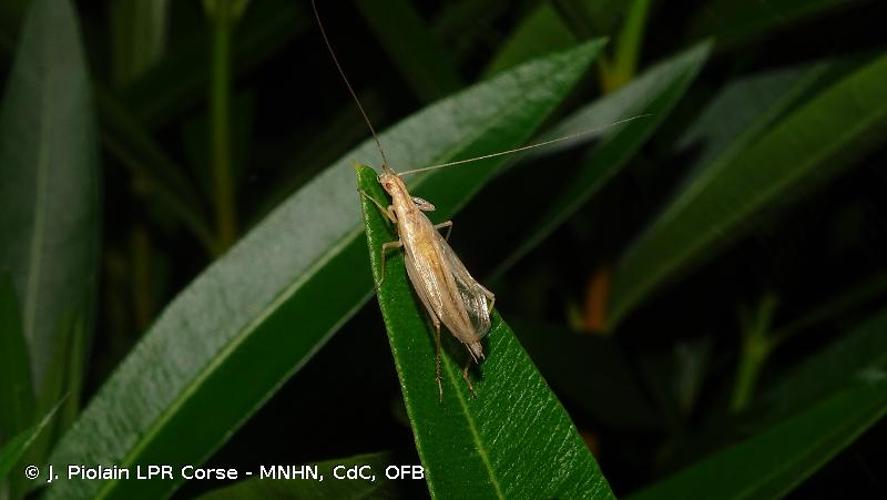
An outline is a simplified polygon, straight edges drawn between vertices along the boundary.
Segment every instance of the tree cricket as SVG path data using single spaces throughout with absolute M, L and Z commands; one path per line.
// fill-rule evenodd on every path
M 376 179 L 391 198 L 391 205 L 385 206 L 361 190 L 359 194 L 372 202 L 395 227 L 399 239 L 383 244 L 381 251 L 381 267 L 384 280 L 385 258 L 390 250 L 404 249 L 406 272 L 412 287 L 425 309 L 434 329 L 435 355 L 435 373 L 441 401 L 444 397 L 441 376 L 441 325 L 445 326 L 456 339 L 464 345 L 469 354 L 461 372 L 471 394 L 476 395 L 468 373 L 472 362 L 478 364 L 485 358 L 482 340 L 489 332 L 491 325 L 490 315 L 495 303 L 495 295 L 473 278 L 447 241 L 453 225 L 451 220 L 434 225 L 424 213 L 435 211 L 435 206 L 426 200 L 410 195 L 402 176 L 512 154 L 572 139 L 589 134 L 592 129 L 554 139 L 505 151 L 406 171 L 398 173 L 391 168 L 378 135 L 336 56 L 325 30 L 316 6 L 316 0 L 312 0 L 312 7 L 324 42 L 339 73 L 369 129 L 382 159 L 381 172 Z M 646 115 L 640 115 L 616 122 L 610 125 L 623 123 Z M 441 229 L 447 229 L 446 238 L 439 233 Z

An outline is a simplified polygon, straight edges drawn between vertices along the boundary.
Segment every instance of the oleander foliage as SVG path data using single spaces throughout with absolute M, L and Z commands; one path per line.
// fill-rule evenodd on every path
M 405 275 L 402 255 L 391 254 L 382 280 L 380 246 L 398 236 L 359 188 L 385 204 L 371 168 L 382 160 L 326 51 L 308 1 L 12 0 L 0 7 L 0 498 L 338 498 L 345 497 L 770 498 L 815 491 L 864 496 L 879 487 L 868 465 L 883 446 L 887 388 L 887 196 L 887 85 L 887 58 L 880 25 L 887 7 L 877 1 L 711 0 L 699 2 L 555 0 L 358 0 L 318 5 L 328 32 L 395 170 L 455 161 L 572 134 L 571 141 L 408 178 L 411 191 L 436 204 L 433 221 L 454 220 L 450 243 L 476 277 L 498 295 L 484 363 L 470 371 L 478 398 L 471 398 L 460 375 L 465 351 L 444 333 L 444 399 L 438 400 L 431 329 Z M 379 476 L 388 464 L 423 464 L 423 480 L 349 482 L 129 480 L 45 482 L 46 466 L 72 463 L 129 467 L 145 464 L 225 466 L 251 472 L 267 464 L 370 465 Z M 44 475 L 32 482 L 21 472 L 36 464 Z

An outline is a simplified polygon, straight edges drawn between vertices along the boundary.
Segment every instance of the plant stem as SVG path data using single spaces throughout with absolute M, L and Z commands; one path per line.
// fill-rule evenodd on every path
M 774 345 L 769 336 L 773 315 L 778 302 L 775 296 L 767 293 L 762 299 L 755 312 L 753 317 L 746 313 L 741 315 L 742 329 L 742 350 L 740 355 L 730 407 L 731 411 L 738 412 L 746 408 L 753 397 L 761 371 L 773 349 Z
M 635 75 L 640 54 L 650 7 L 650 0 L 634 0 L 628 9 L 625 20 L 616 40 L 615 53 L 611 61 L 602 59 L 599 66 L 601 71 L 602 85 L 604 92 L 609 93 L 628 83 Z
M 232 79 L 231 66 L 231 40 L 234 17 L 231 2 L 222 0 L 216 3 L 215 9 L 210 13 L 212 24 L 211 70 L 210 87 L 210 146 L 213 181 L 213 196 L 217 237 L 217 247 L 220 252 L 229 247 L 235 241 L 237 233 L 236 196 L 232 168 L 230 111 Z

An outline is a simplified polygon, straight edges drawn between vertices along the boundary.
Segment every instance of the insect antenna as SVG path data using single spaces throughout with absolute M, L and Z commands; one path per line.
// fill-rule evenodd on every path
M 375 141 L 381 157 L 383 170 L 391 170 L 380 140 L 367 114 L 343 69 L 337 57 L 325 30 L 316 5 L 316 0 L 311 1 L 313 11 L 319 28 L 326 46 L 338 71 L 357 106 Z
M 651 114 L 642 114 L 627 118 L 599 127 L 588 129 L 561 137 L 508 150 L 479 156 L 471 158 L 409 170 L 398 173 L 398 176 L 404 176 L 448 167 L 503 156 L 514 154 L 554 144 L 571 140 L 601 131 L 611 127 L 627 123 L 634 120 L 651 116 Z

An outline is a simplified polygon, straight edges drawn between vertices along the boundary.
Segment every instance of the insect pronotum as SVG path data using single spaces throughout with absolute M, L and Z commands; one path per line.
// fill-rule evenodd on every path
M 404 249 L 405 265 L 409 279 L 428 315 L 434 329 L 435 353 L 435 373 L 441 401 L 443 397 L 441 378 L 441 325 L 446 326 L 450 333 L 466 347 L 468 354 L 462 373 L 470 392 L 475 394 L 468 372 L 472 362 L 477 363 L 484 359 L 482 340 L 489 332 L 491 325 L 490 315 L 495 302 L 495 295 L 484 287 L 473 278 L 447 242 L 453 224 L 450 220 L 434 225 L 424 213 L 436 210 L 433 204 L 410 194 L 402 178 L 406 175 L 506 155 L 576 138 L 593 132 L 589 130 L 547 141 L 478 157 L 431 166 L 398 173 L 391 168 L 375 130 L 335 54 L 317 10 L 316 0 L 312 0 L 312 7 L 324 42 L 338 71 L 371 133 L 382 159 L 382 171 L 378 176 L 378 181 L 391 198 L 391 204 L 386 207 L 361 190 L 361 195 L 371 201 L 396 228 L 399 240 L 384 243 L 381 252 L 381 270 L 384 278 L 385 256 L 389 250 Z M 443 237 L 438 230 L 447 228 L 447 238 Z M 640 116 L 635 116 L 612 124 L 624 123 Z

